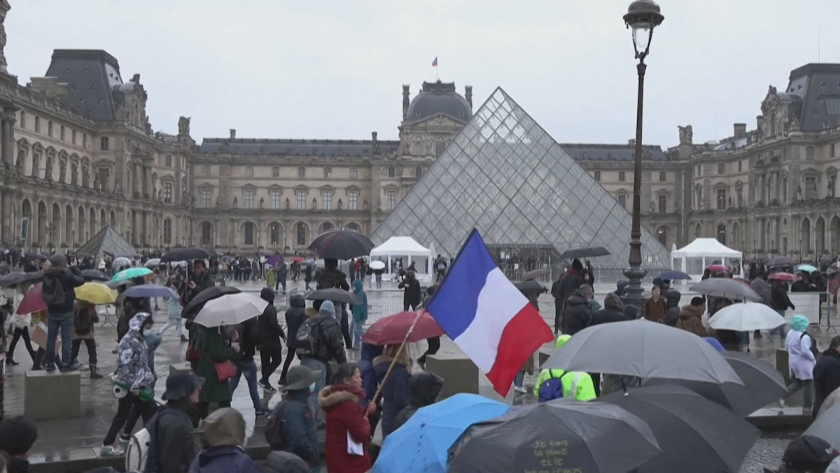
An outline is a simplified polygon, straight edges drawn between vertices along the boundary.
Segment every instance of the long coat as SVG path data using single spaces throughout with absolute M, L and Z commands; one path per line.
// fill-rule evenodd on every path
M 215 364 L 234 359 L 236 352 L 226 342 L 217 328 L 210 328 L 200 327 L 199 332 L 199 344 L 200 359 L 197 370 L 197 375 L 205 380 L 201 393 L 201 400 L 207 402 L 216 402 L 231 401 L 232 394 L 228 380 L 220 381 L 216 371 Z
M 328 471 L 346 473 L 366 473 L 372 466 L 369 454 L 369 440 L 372 434 L 370 423 L 364 416 L 365 410 L 360 403 L 360 397 L 364 396 L 363 392 L 356 393 L 349 390 L 343 385 L 326 387 L 318 394 L 319 402 L 327 417 L 325 452 L 326 463 Z M 364 444 L 364 456 L 358 456 L 348 454 L 347 434 L 355 441 Z

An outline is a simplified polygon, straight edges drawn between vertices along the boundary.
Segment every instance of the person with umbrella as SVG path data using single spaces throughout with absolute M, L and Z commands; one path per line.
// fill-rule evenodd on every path
M 221 379 L 215 365 L 227 362 L 232 362 L 241 351 L 240 345 L 234 342 L 227 336 L 222 327 L 205 327 L 195 323 L 198 328 L 197 338 L 198 336 L 197 346 L 200 356 L 196 374 L 206 381 L 201 391 L 200 416 L 203 420 L 208 416 L 210 403 L 217 403 L 220 408 L 229 407 L 232 399 L 232 393 L 229 379 Z M 236 331 L 232 331 L 230 336 L 235 336 Z
M 340 364 L 346 362 L 346 357 L 341 329 L 335 319 L 335 308 L 332 301 L 327 300 L 322 302 L 319 309 L 306 310 L 308 318 L 298 330 L 295 340 L 295 349 L 301 364 L 322 374 L 313 390 L 313 394 L 310 398 L 310 405 L 318 425 L 323 424 L 324 413 L 318 406 L 317 393 L 326 385 L 332 374 L 328 363 L 333 360 Z
M 316 275 L 317 289 L 319 290 L 323 289 L 336 288 L 346 291 L 351 289 L 346 279 L 346 275 L 338 269 L 338 262 L 336 259 L 328 258 L 324 260 L 325 268 Z M 340 303 L 335 307 L 336 311 L 336 319 L 340 321 L 340 325 L 346 348 L 353 349 L 353 341 L 350 334 L 348 316 L 344 303 Z
M 261 291 L 260 297 L 268 303 L 262 314 L 259 317 L 259 328 L 261 364 L 261 377 L 258 382 L 259 386 L 267 391 L 272 392 L 277 391 L 269 384 L 269 378 L 276 370 L 282 362 L 282 344 L 281 339 L 286 341 L 286 335 L 279 323 L 277 317 L 277 311 L 274 305 L 275 295 L 274 291 L 269 287 L 264 287 Z M 290 347 L 288 357 L 293 358 L 294 351 Z
M 304 274 L 305 290 L 307 291 L 311 290 L 310 283 L 311 283 L 313 278 L 312 271 L 312 267 L 311 265 L 307 263 L 303 263 L 304 267 Z
M 680 309 L 679 318 L 675 326 L 677 328 L 682 329 L 695 334 L 701 337 L 713 337 L 714 331 L 705 327 L 702 322 L 702 317 L 706 310 L 706 302 L 704 298 L 700 297 L 693 297 L 689 305 L 685 306 Z
M 583 265 L 576 257 L 572 263 L 572 267 L 562 278 L 557 293 L 562 301 L 563 311 L 560 318 L 555 320 L 555 334 L 559 333 L 560 329 L 566 327 L 565 314 L 569 299 L 580 287 L 586 283 L 583 273 Z M 567 333 L 564 328 L 562 332 Z
M 257 318 L 252 318 L 236 326 L 235 325 L 236 335 L 233 341 L 238 341 L 241 348 L 234 362 L 236 369 L 236 373 L 230 380 L 230 388 L 231 396 L 235 391 L 243 374 L 244 373 L 255 412 L 256 417 L 266 415 L 267 411 L 262 406 L 261 401 L 259 396 L 257 374 L 257 367 L 254 357 L 257 347 L 261 340 L 260 325 Z M 267 305 L 266 309 L 273 306 Z M 276 311 L 274 316 L 276 320 Z M 267 287 L 263 289 L 271 289 Z M 279 366 L 279 359 L 277 363 Z
M 594 298 L 594 292 L 591 286 L 587 285 L 581 285 L 578 289 L 569 296 L 566 302 L 562 330 L 564 334 L 573 335 L 589 326 L 593 316 L 594 312 L 589 302 Z
M 771 308 L 775 310 L 784 318 L 785 313 L 788 308 L 796 310 L 788 295 L 788 290 L 787 282 L 780 280 L 773 280 L 771 292 Z M 775 329 L 771 329 L 769 332 L 769 337 L 772 341 L 773 333 L 778 332 L 783 342 L 785 341 L 785 326 L 783 325 Z
M 182 305 L 185 306 L 197 295 L 204 290 L 208 289 L 215 286 L 207 271 L 206 263 L 203 260 L 199 259 L 194 262 L 192 271 L 188 280 L 186 281 L 182 290 L 183 292 L 181 299 Z
M 288 371 L 288 382 L 283 388 L 284 398 L 274 409 L 270 415 L 266 428 L 266 439 L 273 450 L 289 452 L 303 459 L 313 471 L 319 471 L 321 463 L 320 446 L 317 437 L 315 425 L 307 403 L 311 393 L 310 386 L 320 377 L 321 373 L 314 372 L 305 366 L 299 365 Z
M 400 350 L 400 345 L 386 345 L 383 354 L 373 359 L 373 366 L 376 373 L 378 382 L 381 386 L 382 407 L 381 412 L 382 434 L 383 440 L 395 430 L 396 417 L 401 410 L 408 406 L 410 397 L 409 380 L 412 367 L 412 363 L 407 350 Z M 386 374 L 395 359 L 394 365 L 386 382 L 384 382 Z
M 274 266 L 275 278 L 275 292 L 282 285 L 284 294 L 287 289 L 287 268 L 285 263 L 282 259 Z
M 158 334 L 162 337 L 165 332 L 171 327 L 175 327 L 179 335 L 182 342 L 189 341 L 183 325 L 182 312 L 182 307 L 178 298 L 174 296 L 177 292 L 177 286 L 174 281 L 170 280 L 170 289 L 173 291 L 173 296 L 167 298 L 168 316 L 168 322 L 159 330 Z
M 78 363 L 72 363 L 71 353 L 73 321 L 73 310 L 75 299 L 75 288 L 84 285 L 84 279 L 77 266 L 77 261 L 74 257 L 68 266 L 66 258 L 62 253 L 51 256 L 50 263 L 50 268 L 45 271 L 42 287 L 43 298 L 47 306 L 48 334 L 46 353 L 46 371 L 55 371 L 55 354 L 56 340 L 60 330 L 62 342 L 62 359 L 64 363 L 59 367 L 63 371 L 70 371 L 79 369 Z
M 819 413 L 824 402 L 832 393 L 840 387 L 840 336 L 835 336 L 831 341 L 829 347 L 825 350 L 815 366 L 813 372 L 814 378 L 815 398 L 813 412 L 815 419 Z

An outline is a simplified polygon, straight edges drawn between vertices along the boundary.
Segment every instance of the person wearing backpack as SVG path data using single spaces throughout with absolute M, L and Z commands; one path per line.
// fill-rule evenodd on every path
M 309 401 L 310 407 L 316 418 L 316 424 L 320 426 L 325 422 L 325 414 L 318 404 L 317 393 L 326 385 L 332 374 L 329 365 L 330 360 L 340 364 L 346 362 L 346 357 L 341 329 L 335 319 L 335 309 L 332 301 L 323 301 L 318 311 L 307 311 L 308 318 L 299 329 L 296 335 L 295 342 L 296 352 L 301 361 L 301 365 L 306 366 L 312 370 L 320 372 L 321 376 L 316 383 Z
M 559 398 L 570 398 L 580 401 L 588 401 L 596 398 L 596 393 L 591 375 L 585 372 L 567 371 L 560 369 L 543 369 L 540 373 L 534 390 L 534 394 L 540 402 L 545 402 Z M 555 345 L 557 349 L 561 348 L 573 337 L 565 334 L 558 337 Z
M 269 303 L 259 317 L 258 324 L 260 344 L 261 370 L 261 377 L 258 382 L 260 387 L 269 392 L 277 392 L 269 383 L 269 378 L 282 363 L 282 340 L 286 340 L 286 335 L 279 323 L 277 316 L 277 311 L 274 305 L 275 293 L 271 287 L 266 287 L 261 290 L 260 297 Z M 291 359 L 294 351 L 290 349 L 288 354 Z
M 301 364 L 290 369 L 287 378 L 287 384 L 283 388 L 285 395 L 283 399 L 274 409 L 270 415 L 266 427 L 266 440 L 273 450 L 288 452 L 298 456 L 305 461 L 311 470 L 318 471 L 321 464 L 320 447 L 316 434 L 316 427 L 314 419 L 308 405 L 308 399 L 311 394 L 310 387 L 318 381 L 321 376 L 321 372 L 313 371 Z
M 199 409 L 200 389 L 204 381 L 191 371 L 177 373 L 168 377 L 162 398 L 166 403 L 165 407 L 152 418 L 146 428 L 150 435 L 144 473 L 185 473 L 198 453 L 192 432 L 198 425 L 200 416 Z
M 73 371 L 79 368 L 78 362 L 73 362 L 71 356 L 72 336 L 74 317 L 75 288 L 84 284 L 84 278 L 77 266 L 77 260 L 73 257 L 68 268 L 66 257 L 62 254 L 58 253 L 50 257 L 50 267 L 43 272 L 42 295 L 43 299 L 47 306 L 48 335 L 46 351 L 46 371 L 54 371 L 56 367 L 55 362 L 56 341 L 60 331 L 62 343 L 62 362 L 58 368 L 62 371 Z
M 74 303 L 74 316 L 71 353 L 71 361 L 76 363 L 81 345 L 83 341 L 86 346 L 88 353 L 90 372 L 90 379 L 99 379 L 104 376 L 97 371 L 97 356 L 94 329 L 96 324 L 100 321 L 94 304 L 79 300 Z
M 285 312 L 285 316 L 287 335 L 287 356 L 283 366 L 279 383 L 286 384 L 287 375 L 291 364 L 296 354 L 296 349 L 295 344 L 297 333 L 299 329 L 307 318 L 305 304 L 305 300 L 302 294 L 293 294 L 289 303 L 290 307 Z M 265 380 L 269 379 L 264 375 Z
M 801 315 L 794 315 L 791 322 L 791 329 L 787 336 L 785 345 L 789 355 L 789 364 L 791 383 L 788 387 L 788 393 L 785 399 L 789 398 L 793 393 L 804 387 L 803 413 L 811 413 L 813 402 L 813 371 L 816 364 L 817 343 L 811 335 L 807 333 L 809 319 Z

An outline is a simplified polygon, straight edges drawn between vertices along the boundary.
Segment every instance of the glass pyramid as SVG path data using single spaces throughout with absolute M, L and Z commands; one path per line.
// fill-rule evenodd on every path
M 425 246 L 433 245 L 438 253 L 455 257 L 473 226 L 479 230 L 488 246 L 519 247 L 551 247 L 559 253 L 568 249 L 597 246 L 605 247 L 612 254 L 592 260 L 603 267 L 623 268 L 628 266 L 631 214 L 591 176 L 585 171 L 525 112 L 501 88 L 497 88 L 429 169 L 376 230 L 372 237 L 373 243 L 380 244 L 392 236 L 410 236 Z M 667 267 L 670 257 L 668 251 L 643 227 L 642 234 L 643 267 L 650 269 Z

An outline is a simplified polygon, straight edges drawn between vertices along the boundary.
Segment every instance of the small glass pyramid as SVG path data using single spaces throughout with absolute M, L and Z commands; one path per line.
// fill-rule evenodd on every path
M 433 245 L 437 253 L 454 257 L 473 227 L 478 228 L 488 246 L 512 248 L 552 247 L 559 254 L 569 249 L 598 246 L 606 248 L 612 254 L 595 259 L 601 267 L 627 268 L 632 215 L 616 202 L 614 197 L 577 164 L 548 134 L 501 89 L 497 88 L 405 197 L 375 231 L 371 239 L 378 245 L 392 236 L 410 236 L 425 246 Z M 667 268 L 670 257 L 669 252 L 646 229 L 642 228 L 642 254 L 644 268 Z

